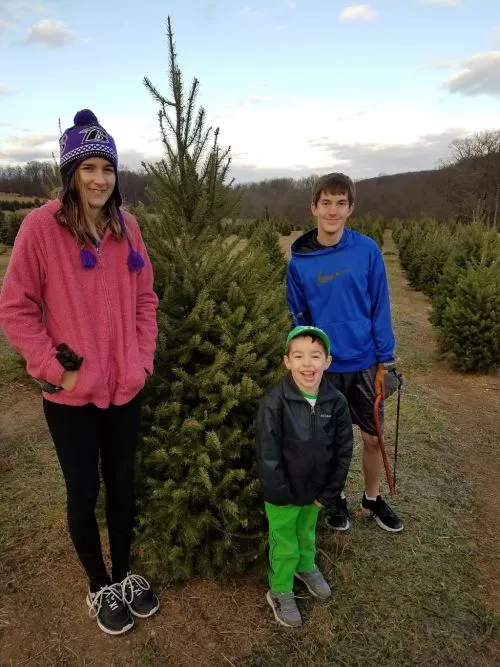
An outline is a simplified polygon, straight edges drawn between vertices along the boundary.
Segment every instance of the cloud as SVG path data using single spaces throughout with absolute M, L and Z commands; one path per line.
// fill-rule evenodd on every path
M 32 2 L 28 0 L 0 0 L 0 18 L 5 18 L 7 22 L 18 22 L 23 20 L 26 18 L 33 18 L 33 14 L 42 14 L 47 10 L 43 2 Z
M 58 143 L 59 135 L 53 134 L 46 134 L 26 133 L 21 136 L 18 135 L 3 137 L 0 147 L 0 161 L 6 161 L 12 163 L 21 163 L 33 160 L 47 160 L 52 159 L 52 152 L 58 153 Z
M 436 60 L 438 61 L 433 61 L 421 67 L 422 70 L 433 71 L 446 70 L 451 69 L 455 69 L 456 65 L 453 60 Z
M 0 97 L 7 96 L 16 95 L 17 91 L 10 87 L 4 84 L 0 84 Z
M 419 4 L 431 6 L 452 7 L 459 7 L 459 0 L 418 0 Z
M 51 47 L 60 47 L 72 42 L 74 38 L 73 34 L 67 26 L 62 21 L 46 19 L 42 19 L 30 29 L 25 43 L 36 43 L 45 45 Z
M 500 96 L 500 51 L 491 51 L 473 55 L 469 58 L 461 62 L 461 71 L 451 77 L 442 83 L 442 88 L 447 90 L 451 93 L 458 93 L 467 96 L 489 95 L 496 96 Z
M 372 177 L 380 173 L 396 173 L 436 168 L 449 151 L 449 144 L 459 136 L 466 134 L 462 128 L 451 128 L 441 133 L 421 135 L 415 142 L 394 144 L 362 143 L 345 143 L 333 141 L 328 142 L 315 140 L 311 140 L 312 145 L 329 153 L 331 161 L 331 167 L 342 167 L 349 170 L 356 179 Z
M 354 4 L 345 6 L 341 11 L 338 18 L 342 21 L 354 21 L 358 20 L 371 21 L 377 17 L 378 13 L 374 8 L 366 4 Z
M 4 34 L 11 28 L 11 24 L 9 22 L 2 20 L 0 20 L 0 37 Z

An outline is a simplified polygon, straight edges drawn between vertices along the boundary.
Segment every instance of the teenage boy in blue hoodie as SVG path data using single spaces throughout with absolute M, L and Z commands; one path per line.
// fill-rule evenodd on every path
M 399 532 L 404 528 L 401 520 L 380 494 L 379 487 L 383 463 L 373 416 L 373 407 L 377 392 L 386 398 L 397 389 L 398 381 L 395 371 L 394 353 L 395 341 L 392 328 L 389 293 L 385 267 L 381 251 L 373 240 L 344 226 L 354 209 L 355 188 L 351 179 L 342 173 L 332 173 L 319 178 L 314 188 L 311 210 L 317 221 L 317 228 L 302 235 L 292 245 L 286 280 L 288 306 L 295 325 L 313 325 L 325 331 L 331 342 L 333 360 L 326 373 L 333 383 L 347 398 L 353 423 L 360 427 L 363 443 L 362 460 L 365 486 L 361 504 L 364 509 L 368 510 L 381 528 L 391 532 Z M 342 495 L 338 500 L 336 508 L 326 514 L 327 525 L 333 530 L 348 530 L 349 516 L 346 498 Z M 383 402 L 381 402 L 380 422 L 383 426 Z

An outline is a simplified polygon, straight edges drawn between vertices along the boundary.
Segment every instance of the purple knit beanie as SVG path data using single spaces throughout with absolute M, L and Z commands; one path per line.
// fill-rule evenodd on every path
M 112 195 L 115 200 L 118 211 L 119 221 L 129 246 L 129 252 L 127 264 L 131 271 L 136 271 L 144 267 L 144 260 L 132 247 L 120 207 L 122 203 L 118 180 L 118 155 L 114 139 L 99 123 L 94 113 L 88 109 L 78 111 L 74 118 L 74 125 L 66 130 L 59 140 L 60 148 L 60 170 L 63 182 L 63 189 L 61 199 L 63 203 L 67 197 L 70 185 L 71 178 L 75 170 L 82 161 L 92 157 L 98 157 L 108 160 L 114 167 L 116 179 L 115 185 Z M 87 269 L 94 268 L 97 262 L 96 256 L 87 247 L 80 250 L 82 267 Z
M 118 169 L 118 155 L 114 139 L 99 123 L 94 113 L 88 109 L 83 109 L 74 116 L 74 125 L 66 130 L 59 140 L 60 148 L 60 170 L 63 181 L 62 201 L 66 198 L 69 188 L 71 178 L 75 170 L 83 160 L 93 157 L 98 157 L 108 160 L 114 167 L 116 178 L 116 182 L 113 194 L 118 208 L 123 203 L 119 189 L 117 167 Z

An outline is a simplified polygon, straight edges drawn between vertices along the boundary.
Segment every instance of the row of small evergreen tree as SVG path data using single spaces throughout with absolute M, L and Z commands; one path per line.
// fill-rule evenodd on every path
M 444 224 L 431 220 L 423 222 L 397 223 L 392 234 L 399 247 L 401 264 L 412 286 L 429 296 L 432 304 L 430 319 L 438 331 L 438 343 L 440 351 L 449 358 L 456 370 L 486 372 L 497 370 L 500 365 L 500 237 L 496 231 L 481 223 L 467 224 L 448 223 Z
M 17 211 L 13 212 L 0 210 L 0 244 L 13 245 L 16 236 L 22 221 L 25 216 L 26 212 Z
M 34 199 L 27 200 L 17 199 L 0 199 L 0 211 L 17 211 L 22 210 L 29 209 L 40 206 L 42 202 L 38 197 Z

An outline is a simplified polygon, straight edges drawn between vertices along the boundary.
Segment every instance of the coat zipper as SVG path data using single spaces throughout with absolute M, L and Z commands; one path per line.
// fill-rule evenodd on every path
M 316 429 L 315 410 L 315 406 L 311 405 L 311 409 L 310 416 L 311 420 L 312 432 L 313 440 L 315 437 L 316 433 Z
M 107 289 L 105 277 L 103 271 L 104 266 L 102 258 L 102 241 L 94 245 L 96 249 L 98 269 L 100 273 L 107 313 L 108 313 L 108 328 L 111 343 L 114 339 L 114 330 L 111 305 Z M 113 365 L 108 355 L 108 385 L 111 396 L 114 394 L 116 387 L 116 379 L 113 372 Z

